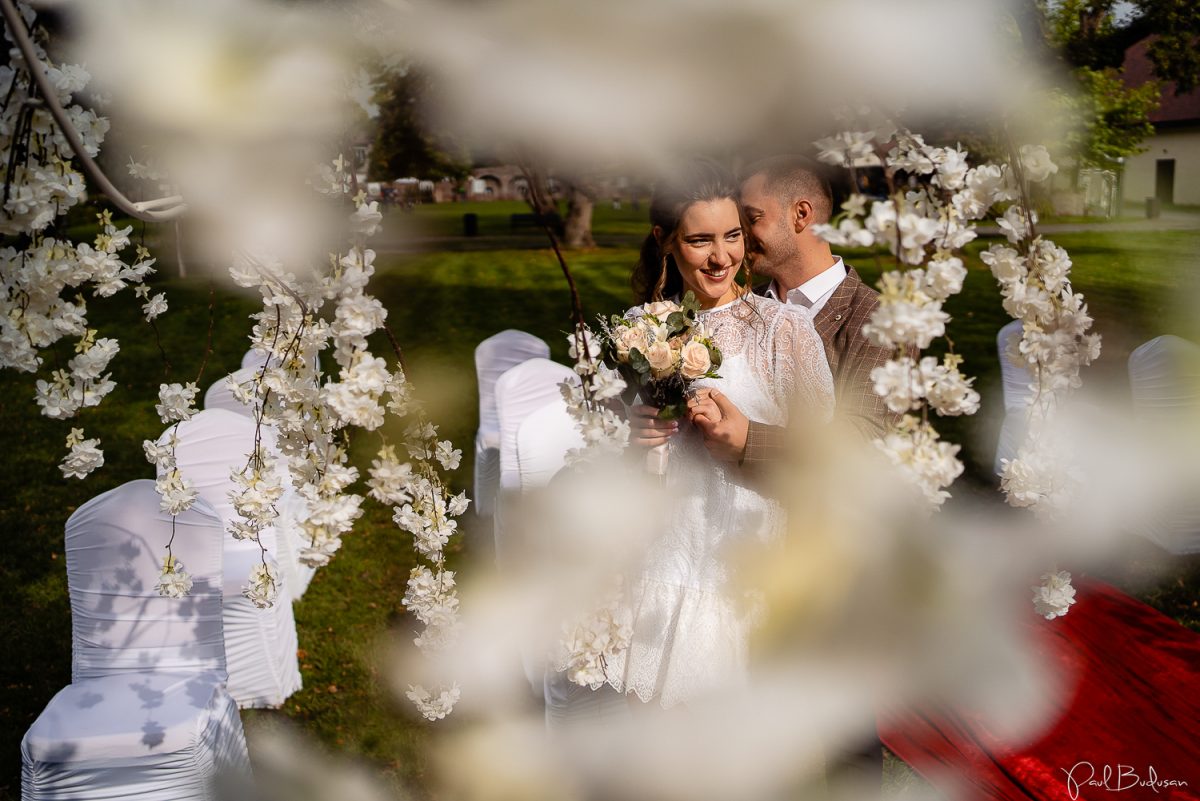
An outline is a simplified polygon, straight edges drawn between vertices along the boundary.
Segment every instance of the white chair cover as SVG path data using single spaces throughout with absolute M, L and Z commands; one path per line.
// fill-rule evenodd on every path
M 249 762 L 237 706 L 227 690 L 222 632 L 222 574 L 221 521 L 212 508 L 201 500 L 173 521 L 160 507 L 153 481 L 137 479 L 92 499 L 72 514 L 66 525 L 66 557 L 73 624 L 73 683 L 56 694 L 22 740 L 22 797 L 28 799 L 210 799 L 218 797 L 213 783 L 222 773 L 248 776 Z M 172 552 L 194 579 L 190 595 L 183 599 L 160 598 L 156 590 L 158 575 L 174 529 Z
M 281 595 L 285 601 L 261 610 L 241 594 L 252 567 L 263 559 L 257 543 L 236 540 L 226 531 L 222 537 L 224 558 L 224 626 L 230 692 L 241 707 L 277 707 L 302 686 L 297 656 L 297 636 L 285 573 Z M 237 489 L 229 474 L 244 467 L 253 448 L 255 423 L 248 418 L 222 409 L 205 409 L 177 426 L 176 462 L 185 479 L 194 485 L 199 495 L 215 509 L 225 527 L 238 517 L 228 494 Z M 260 535 L 269 553 L 268 560 L 277 565 L 277 527 L 268 527 Z M 263 430 L 264 442 L 272 446 L 270 431 Z M 159 441 L 169 438 L 169 428 Z
M 250 348 L 243 356 L 241 360 L 241 369 L 255 369 L 259 368 L 266 362 L 268 354 L 255 348 Z
M 997 342 L 1001 371 L 1005 409 L 1009 411 L 1024 411 L 1028 406 L 1033 396 L 1033 378 L 1028 368 L 1015 364 L 1009 354 L 1010 347 L 1015 348 L 1022 335 L 1022 321 L 1013 320 L 1001 328 L 997 336 Z
M 259 367 L 252 366 L 242 368 L 227 376 L 223 376 L 209 386 L 204 395 L 203 404 L 203 409 L 222 409 L 234 412 L 252 419 L 255 413 L 253 405 L 244 404 L 235 398 L 227 384 L 227 379 L 232 376 L 238 383 L 243 384 L 254 380 Z
M 495 385 L 501 375 L 522 362 L 535 358 L 549 359 L 550 347 L 541 339 L 525 332 L 509 328 L 484 340 L 475 349 L 475 359 L 479 398 L 479 424 L 475 444 L 474 493 L 474 508 L 477 515 L 486 516 L 493 514 L 494 495 L 499 485 L 499 446 L 500 430 L 495 398 Z
M 1013 320 L 1001 328 L 997 337 L 997 343 L 1001 372 L 1005 414 L 998 440 L 994 463 L 994 471 L 999 475 L 1003 469 L 1002 459 L 1014 459 L 1024 437 L 1027 423 L 1028 406 L 1033 396 L 1032 384 L 1033 378 L 1028 368 L 1015 364 L 1009 354 L 1011 347 L 1015 347 L 1022 334 L 1022 321 Z
M 537 358 L 528 360 L 504 373 L 498 380 L 495 387 L 496 404 L 500 431 L 500 490 L 515 490 L 521 488 L 517 457 L 517 432 L 522 422 L 533 412 L 557 399 L 562 399 L 560 385 L 563 381 L 578 380 L 578 376 L 570 368 L 547 359 Z
M 311 582 L 316 569 L 302 563 L 299 558 L 302 534 L 298 525 L 306 518 L 307 507 L 302 498 L 296 495 L 289 480 L 285 484 L 286 493 L 278 508 L 280 517 L 274 527 L 278 545 L 275 555 L 283 572 L 285 584 L 293 601 L 300 600 Z M 252 364 L 214 382 L 205 393 L 204 409 L 224 409 L 254 420 L 254 408 L 238 401 L 228 387 L 227 379 L 231 377 L 240 384 L 253 381 L 259 368 L 266 357 L 252 349 L 243 359 L 243 364 L 257 357 L 258 365 Z
M 1153 421 L 1172 420 L 1176 414 L 1190 415 L 1195 412 L 1200 395 L 1200 346 L 1175 336 L 1165 335 L 1154 338 L 1135 349 L 1128 358 L 1128 369 L 1135 412 L 1139 418 Z
M 274 527 L 278 547 L 274 554 L 283 572 L 284 582 L 293 601 L 299 600 L 305 593 L 317 569 L 301 563 L 299 553 L 303 545 L 300 524 L 307 516 L 307 504 L 294 491 L 289 479 L 285 484 L 285 494 L 278 506 L 279 517 Z M 204 409 L 221 409 L 234 412 L 253 420 L 255 412 L 253 406 L 240 403 L 228 388 L 227 378 L 231 377 L 240 384 L 253 381 L 259 368 L 252 366 L 243 368 L 213 383 L 206 392 L 204 399 Z M 257 355 L 257 351 L 250 350 L 246 358 Z M 274 431 L 272 427 L 270 436 L 274 437 Z
M 546 486 L 565 465 L 567 452 L 574 448 L 582 448 L 585 443 L 574 419 L 569 415 L 565 400 L 560 396 L 532 413 L 520 423 L 517 433 L 517 456 L 520 484 L 522 491 Z
M 496 382 L 495 393 L 500 429 L 500 486 L 494 509 L 494 530 L 497 565 L 504 572 L 511 563 L 512 542 L 507 527 L 511 512 L 508 508 L 512 501 L 511 496 L 518 492 L 521 486 L 517 455 L 517 434 L 522 423 L 534 412 L 561 397 L 560 384 L 566 380 L 578 380 L 578 376 L 569 368 L 546 359 L 537 358 L 528 360 L 504 373 Z M 540 654 L 521 653 L 526 676 L 536 697 L 542 697 L 544 682 L 544 660 Z
M 1175 336 L 1166 335 L 1155 338 L 1138 347 L 1129 355 L 1128 368 L 1135 417 L 1145 434 L 1169 449 L 1183 449 L 1193 456 L 1192 446 L 1197 419 L 1200 415 L 1200 346 Z M 1145 520 L 1141 533 L 1167 551 L 1176 554 L 1200 553 L 1200 501 L 1190 495 L 1182 498 L 1173 498 L 1153 515 Z

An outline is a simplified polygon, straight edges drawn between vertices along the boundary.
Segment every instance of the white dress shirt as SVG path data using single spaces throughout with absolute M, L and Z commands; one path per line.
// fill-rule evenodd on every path
M 789 304 L 802 306 L 810 310 L 811 315 L 815 316 L 828 301 L 834 291 L 846 277 L 848 273 L 841 257 L 836 257 L 833 265 L 787 293 L 786 299 L 780 298 L 777 283 L 773 280 L 765 292 L 765 296 Z

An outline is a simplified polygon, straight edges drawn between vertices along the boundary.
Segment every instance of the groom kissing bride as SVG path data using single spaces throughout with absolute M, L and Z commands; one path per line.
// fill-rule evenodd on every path
M 695 380 L 685 420 L 659 420 L 658 409 L 639 402 L 629 408 L 632 444 L 643 448 L 670 447 L 664 479 L 670 506 L 666 528 L 648 548 L 637 575 L 628 583 L 632 635 L 628 647 L 607 663 L 605 688 L 566 687 L 559 675 L 547 674 L 547 719 L 551 726 L 609 714 L 624 703 L 623 694 L 670 708 L 708 691 L 745 682 L 748 672 L 748 642 L 752 622 L 734 597 L 732 554 L 745 544 L 768 544 L 782 535 L 782 506 L 764 487 L 760 474 L 784 458 L 790 424 L 798 430 L 831 420 L 835 412 L 868 439 L 882 434 L 892 416 L 872 389 L 871 373 L 895 354 L 868 342 L 862 332 L 879 299 L 813 230 L 830 219 L 835 204 L 829 182 L 809 160 L 789 155 L 753 164 L 739 183 L 713 162 L 698 161 L 674 180 L 658 185 L 650 206 L 650 225 L 632 280 L 638 312 L 643 304 L 682 299 L 689 292 L 700 307 L 695 317 L 721 353 L 720 376 Z M 874 737 L 868 747 L 842 765 L 855 778 L 879 784 L 882 748 Z M 759 293 L 752 290 L 756 275 L 767 280 Z

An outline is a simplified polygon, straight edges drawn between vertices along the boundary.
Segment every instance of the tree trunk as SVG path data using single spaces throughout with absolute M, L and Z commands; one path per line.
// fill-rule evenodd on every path
M 571 187 L 566 218 L 564 224 L 564 242 L 567 248 L 588 248 L 595 247 L 595 243 L 592 233 L 592 221 L 594 205 L 594 200 L 583 187 L 573 183 Z

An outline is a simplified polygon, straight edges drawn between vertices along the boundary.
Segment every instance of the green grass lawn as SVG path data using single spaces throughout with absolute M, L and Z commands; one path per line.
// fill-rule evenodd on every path
M 19 796 L 19 739 L 50 697 L 70 680 L 70 620 L 62 546 L 66 516 L 90 497 L 133 478 L 153 476 L 140 444 L 163 430 L 152 408 L 163 369 L 153 334 L 128 296 L 90 302 L 93 325 L 122 343 L 112 369 L 119 388 L 99 407 L 66 424 L 41 418 L 33 401 L 33 376 L 0 373 L 0 425 L 10 466 L 0 477 L 0 524 L 7 542 L 0 560 L 0 637 L 9 652 L 0 665 L 0 799 Z M 394 701 L 379 672 L 378 651 L 388 630 L 409 631 L 399 603 L 412 559 L 409 543 L 377 503 L 367 502 L 368 511 L 333 563 L 319 572 L 296 612 L 305 686 L 281 711 L 248 713 L 248 720 L 287 716 L 332 749 L 362 758 L 410 788 L 420 788 L 425 769 L 423 746 L 431 729 Z M 546 249 L 380 256 L 373 289 L 389 310 L 388 321 L 404 347 L 412 376 L 442 431 L 464 449 L 463 465 L 452 478 L 459 488 L 469 488 L 477 405 L 472 350 L 481 339 L 512 326 L 546 338 L 556 359 L 565 360 L 569 310 L 567 289 L 552 255 Z M 1086 294 L 1105 342 L 1102 360 L 1085 375 L 1085 381 L 1122 386 L 1125 359 L 1132 348 L 1154 335 L 1171 332 L 1200 341 L 1194 310 L 1200 286 L 1195 260 L 1200 250 L 1200 232 L 1144 234 L 1085 234 L 1056 237 L 1075 258 L 1075 286 Z M 984 398 L 984 410 L 974 419 L 938 422 L 947 437 L 963 443 L 968 470 L 961 489 L 987 491 L 1000 395 L 994 334 L 1007 321 L 990 275 L 973 259 L 965 290 L 947 306 L 955 319 L 949 330 Z M 209 288 L 204 277 L 184 281 L 158 276 L 153 283 L 166 290 L 172 308 L 158 321 L 175 381 L 193 380 L 199 368 L 209 316 Z M 637 253 L 631 248 L 607 248 L 569 255 L 587 311 L 597 313 L 621 310 L 629 303 L 628 274 Z M 215 292 L 213 345 L 202 387 L 239 365 L 254 299 L 220 288 Z M 1200 630 L 1196 562 L 1173 560 L 1168 575 L 1138 594 L 1184 623 Z M 86 481 L 65 480 L 57 468 L 71 424 L 101 438 L 107 464 Z M 624 210 L 598 209 L 598 229 L 637 235 L 628 205 Z M 460 562 L 486 550 L 486 532 L 468 531 L 452 558 Z M 870 282 L 881 268 L 870 255 L 856 254 L 850 260 Z M 436 223 L 450 230 L 466 204 L 448 204 Z M 369 462 L 375 440 L 365 437 L 353 454 L 360 466 Z M 70 359 L 70 343 L 60 343 L 57 359 Z M 494 223 L 508 224 L 497 202 Z M 1132 557 L 1154 564 L 1154 554 L 1137 553 Z

